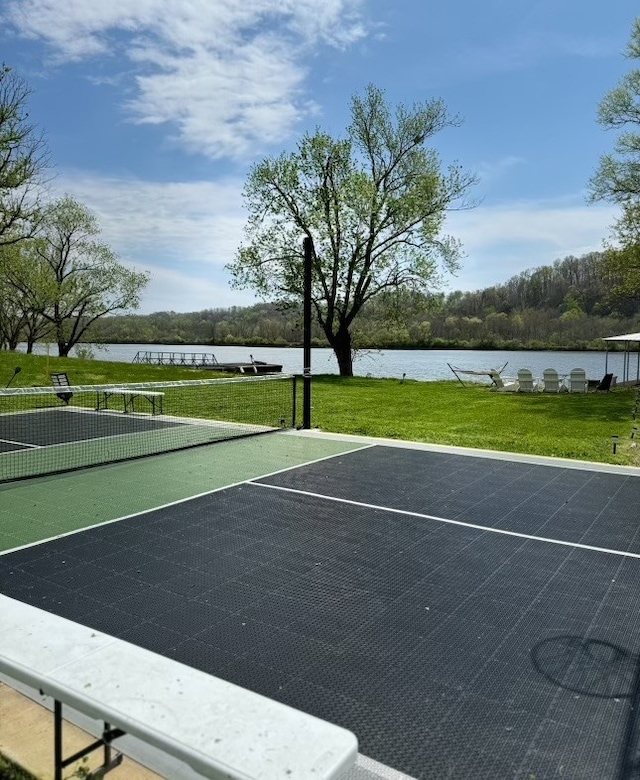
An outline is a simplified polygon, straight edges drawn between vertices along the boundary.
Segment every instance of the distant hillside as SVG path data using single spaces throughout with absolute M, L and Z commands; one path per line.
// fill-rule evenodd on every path
M 640 330 L 640 297 L 611 300 L 608 294 L 615 282 L 606 271 L 601 253 L 591 253 L 581 257 L 567 257 L 552 264 L 523 272 L 503 284 L 472 292 L 439 293 L 428 297 L 407 291 L 400 291 L 370 303 L 356 322 L 355 341 L 359 348 L 417 348 L 442 347 L 519 349 L 524 348 L 602 348 L 601 337 Z M 128 315 L 105 318 L 97 323 L 91 334 L 91 340 L 107 343 L 127 343 L 289 345 L 302 343 L 302 311 L 294 308 L 280 310 L 275 304 L 258 304 L 250 307 L 213 308 L 193 313 L 160 312 L 148 315 Z M 325 345 L 318 328 L 314 333 L 314 344 Z

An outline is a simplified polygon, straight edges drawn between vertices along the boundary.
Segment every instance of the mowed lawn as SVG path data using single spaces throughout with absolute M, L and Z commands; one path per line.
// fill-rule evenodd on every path
M 464 388 L 458 381 L 424 382 L 323 375 L 313 378 L 312 425 L 326 431 L 567 458 L 628 465 L 640 465 L 640 455 L 632 434 L 636 422 L 633 416 L 640 392 L 635 388 L 617 388 L 609 393 L 567 394 L 552 395 L 491 392 L 488 384 L 471 384 Z M 214 378 L 211 372 L 178 367 L 137 365 L 124 363 L 27 355 L 0 350 L 0 388 L 10 381 L 18 364 L 22 370 L 11 381 L 11 387 L 48 385 L 50 372 L 66 371 L 73 385 Z M 299 385 L 298 424 L 301 420 L 301 381 Z M 615 455 L 611 439 L 614 435 L 619 437 Z
M 633 416 L 638 394 L 635 388 L 618 388 L 609 393 L 561 394 L 492 392 L 485 383 L 464 387 L 457 381 L 426 382 L 321 376 L 313 379 L 313 425 L 327 431 L 550 456 L 629 465 L 640 465 L 640 459 L 635 440 L 631 438 L 635 424 Z M 617 452 L 613 455 L 613 435 L 619 436 Z

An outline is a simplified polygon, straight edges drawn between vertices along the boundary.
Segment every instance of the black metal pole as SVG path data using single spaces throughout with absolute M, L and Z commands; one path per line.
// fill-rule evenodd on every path
M 303 304 L 303 420 L 302 429 L 311 429 L 311 328 L 312 306 L 311 298 L 312 286 L 312 266 L 314 250 L 311 237 L 305 237 L 303 242 L 304 252 L 304 281 Z
M 22 368 L 18 366 L 14 369 L 14 373 L 13 375 L 8 382 L 6 386 L 8 388 L 11 384 L 17 375 L 21 372 Z
M 104 722 L 103 736 L 104 744 L 104 759 L 103 764 L 105 767 L 109 765 L 112 759 L 112 755 L 111 744 L 108 736 L 110 729 L 110 725 L 106 722 Z
M 298 390 L 299 386 L 298 381 L 298 375 L 293 375 L 293 388 L 292 411 L 291 425 L 294 429 L 297 424 L 297 406 Z
M 63 749 L 62 726 L 62 704 L 58 700 L 54 700 L 54 780 L 62 780 L 63 764 Z

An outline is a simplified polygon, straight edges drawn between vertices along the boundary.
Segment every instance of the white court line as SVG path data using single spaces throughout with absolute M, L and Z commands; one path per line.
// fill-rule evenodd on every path
M 395 514 L 431 520 L 442 523 L 508 536 L 547 543 L 579 549 L 599 552 L 637 559 L 640 559 L 640 554 L 571 542 L 485 526 L 441 517 L 428 514 L 378 505 L 306 491 L 280 486 L 272 485 L 255 481 L 259 477 L 248 481 L 252 485 L 259 487 L 286 492 L 363 508 L 377 510 Z
M 139 436 L 149 433 L 153 434 L 159 431 L 164 431 L 174 427 L 181 427 L 176 422 L 176 425 L 152 428 L 145 430 L 133 430 L 125 432 L 109 434 L 87 438 L 81 438 L 41 445 L 29 444 L 22 442 L 15 442 L 25 448 L 42 449 L 50 449 L 70 447 L 77 445 L 85 445 L 90 443 L 107 441 L 111 439 L 119 439 L 124 437 Z M 74 413 L 80 413 L 96 415 L 117 417 L 118 419 L 122 419 L 122 413 L 106 411 L 106 413 L 81 410 L 75 410 Z M 101 465 L 111 465 L 111 463 L 120 463 L 127 459 L 111 461 L 78 467 L 79 468 L 88 468 Z M 47 476 L 58 474 L 72 473 L 74 469 L 67 471 L 47 473 L 41 476 Z M 19 455 L 23 453 L 14 451 L 1 452 L 0 455 Z M 130 419 L 144 419 L 145 422 L 160 417 L 152 418 L 134 416 Z M 167 450 L 166 452 L 175 452 L 180 450 Z M 9 440 L 0 440 L 1 441 L 11 441 Z M 144 455 L 140 457 L 148 457 Z
M 539 455 L 473 448 L 385 438 L 332 433 L 315 429 L 287 431 L 282 434 L 307 438 L 340 441 L 356 443 L 361 442 L 381 446 L 446 454 L 460 455 L 470 457 L 530 464 L 577 470 L 584 470 L 628 476 L 640 476 L 640 467 Z
M 299 463 L 257 476 L 224 485 L 160 505 L 141 510 L 127 515 L 102 521 L 76 529 L 5 550 L 0 550 L 0 556 L 46 543 L 58 539 L 73 535 L 99 527 L 158 511 L 209 495 L 242 485 L 253 484 L 253 480 L 263 479 L 281 474 L 292 470 L 321 462 L 372 447 L 372 444 L 357 446 L 351 449 L 320 457 L 312 460 Z
M 0 442 L 5 443 L 13 444 L 25 448 L 32 448 L 37 449 L 42 448 L 42 445 L 38 445 L 32 444 L 25 442 L 16 440 L 4 439 L 0 439 Z

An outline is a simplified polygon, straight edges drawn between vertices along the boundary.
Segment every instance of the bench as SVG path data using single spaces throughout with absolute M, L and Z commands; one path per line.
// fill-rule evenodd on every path
M 135 402 L 137 398 L 143 398 L 150 404 L 153 415 L 163 413 L 163 403 L 164 393 L 144 390 L 131 390 L 124 388 L 110 388 L 97 390 L 96 410 L 109 409 L 109 400 L 114 397 L 121 397 L 123 404 L 123 413 L 135 412 Z
M 289 777 L 298 780 L 331 780 L 351 769 L 357 758 L 357 739 L 349 731 L 152 652 L 0 594 L 2 625 L 0 636 L 0 673 L 49 695 L 55 700 L 55 780 L 62 780 L 64 768 L 83 755 L 104 745 L 105 762 L 92 776 L 100 777 L 123 761 L 120 755 L 112 757 L 112 741 L 127 733 L 184 762 L 205 777 L 220 780 L 284 780 Z M 102 739 L 65 760 L 62 755 L 62 704 L 105 723 Z
M 61 399 L 64 403 L 68 405 L 73 396 L 73 393 L 69 391 L 65 391 L 65 388 L 70 388 L 71 386 L 67 373 L 62 372 L 50 374 L 53 387 L 58 388 L 64 391 L 56 393 L 57 397 Z

